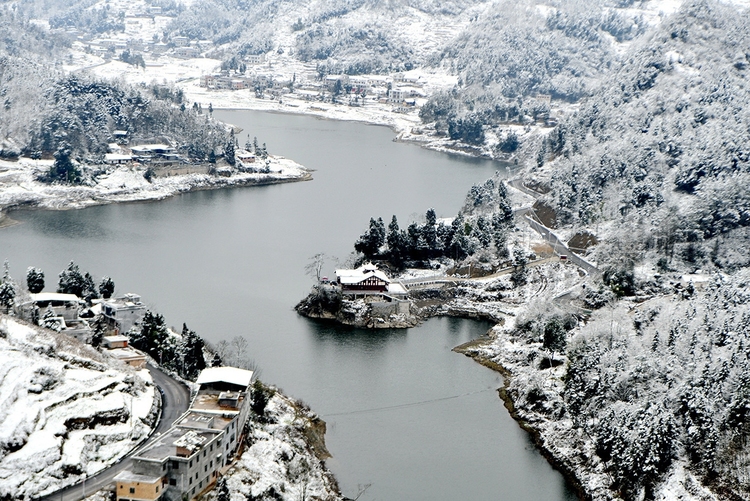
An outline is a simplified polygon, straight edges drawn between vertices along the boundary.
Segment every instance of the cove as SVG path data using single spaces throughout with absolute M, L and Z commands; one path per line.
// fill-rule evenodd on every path
M 183 321 L 211 343 L 243 335 L 262 378 L 309 404 L 328 424 L 327 445 L 333 456 L 328 462 L 347 496 L 356 496 L 359 485 L 372 484 L 360 500 L 563 500 L 576 498 L 559 473 L 552 469 L 503 406 L 495 391 L 503 382 L 499 375 L 450 349 L 485 333 L 488 323 L 446 318 L 433 319 L 415 329 L 371 332 L 302 319 L 291 309 L 309 290 L 312 281 L 303 270 L 311 256 L 320 252 L 345 259 L 373 216 L 389 221 L 395 213 L 402 228 L 433 206 L 439 217 L 455 216 L 471 186 L 492 176 L 502 165 L 492 161 L 448 155 L 393 141 L 393 133 L 386 128 L 355 123 L 318 120 L 312 117 L 243 111 L 214 111 L 215 117 L 241 127 L 240 144 L 256 136 L 274 154 L 286 156 L 315 171 L 311 182 L 190 193 L 160 202 L 102 206 L 73 211 L 14 211 L 11 217 L 23 223 L 0 230 L 0 258 L 9 258 L 12 276 L 21 281 L 29 265 L 45 270 L 48 291 L 54 289 L 58 274 L 71 259 L 98 278 L 106 274 L 114 278 L 118 293 L 135 292 L 179 330 Z M 330 275 L 335 265 L 329 261 L 325 272 Z

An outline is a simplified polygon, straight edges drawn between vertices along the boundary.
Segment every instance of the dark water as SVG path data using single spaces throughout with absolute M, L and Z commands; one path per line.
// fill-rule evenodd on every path
M 216 111 L 215 116 L 242 127 L 241 143 L 249 132 L 268 144 L 269 151 L 292 158 L 316 171 L 312 182 L 192 193 L 161 202 L 107 206 L 64 212 L 22 211 L 12 215 L 23 223 L 0 231 L 0 258 L 10 259 L 12 275 L 21 280 L 28 265 L 44 269 L 49 290 L 53 290 L 58 274 L 71 259 L 98 278 L 110 274 L 117 286 L 117 293 L 137 292 L 174 327 L 185 323 L 211 342 L 245 335 L 262 378 L 310 404 L 328 423 L 327 444 L 334 457 L 328 461 L 347 496 L 355 496 L 360 485 L 372 484 L 361 500 L 551 500 L 574 499 L 560 475 L 551 468 L 504 409 L 495 391 L 502 384 L 499 375 L 449 350 L 486 332 L 488 323 L 436 318 L 415 329 L 369 332 L 313 322 L 297 316 L 291 307 L 308 292 L 311 282 L 303 270 L 311 255 L 322 252 L 345 259 L 371 216 L 382 216 L 387 223 L 395 213 L 403 227 L 433 206 L 439 216 L 455 215 L 471 185 L 489 178 L 501 165 L 488 161 L 450 156 L 391 141 L 394 134 L 386 128 L 268 113 Z M 328 263 L 325 272 L 331 274 L 335 264 Z

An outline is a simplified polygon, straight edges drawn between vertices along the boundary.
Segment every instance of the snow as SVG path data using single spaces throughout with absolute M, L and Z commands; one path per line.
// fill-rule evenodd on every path
M 252 497 L 263 498 L 274 490 L 282 501 L 295 501 L 302 499 L 327 499 L 333 501 L 342 500 L 335 480 L 322 460 L 313 452 L 304 432 L 315 426 L 317 417 L 311 412 L 277 391 L 266 406 L 264 420 L 252 421 L 251 430 L 250 445 L 225 475 L 232 501 L 243 501 Z M 209 500 L 216 500 L 216 491 L 209 494 Z
M 0 319 L 0 497 L 8 494 L 21 499 L 46 493 L 80 480 L 80 473 L 93 474 L 119 458 L 137 443 L 130 439 L 144 438 L 151 429 L 144 420 L 152 413 L 154 389 L 147 371 L 135 371 L 105 358 L 93 349 L 63 335 L 24 324 L 3 315 Z M 110 422 L 93 425 L 93 419 L 114 416 Z
M 203 370 L 198 377 L 196 384 L 201 385 L 216 382 L 226 382 L 246 388 L 250 385 L 253 377 L 253 371 L 232 367 L 211 367 Z
M 278 156 L 269 156 L 269 173 L 233 173 L 231 177 L 218 177 L 207 174 L 186 174 L 163 177 L 153 177 L 150 184 L 144 177 L 145 167 L 132 165 L 111 166 L 104 174 L 99 176 L 89 185 L 72 185 L 48 184 L 37 181 L 35 176 L 50 165 L 49 161 L 21 158 L 18 162 L 0 161 L 0 209 L 21 205 L 29 205 L 49 209 L 78 208 L 109 203 L 132 201 L 159 200 L 192 190 L 252 184 L 268 184 L 278 182 L 301 180 L 309 178 L 309 172 L 294 161 Z

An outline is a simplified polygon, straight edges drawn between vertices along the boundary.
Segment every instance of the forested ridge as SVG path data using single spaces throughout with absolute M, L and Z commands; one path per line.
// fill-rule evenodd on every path
M 228 134 L 224 125 L 211 120 L 208 114 L 184 101 L 182 91 L 171 85 L 153 84 L 149 86 L 133 87 L 118 81 L 104 81 L 84 75 L 66 75 L 56 62 L 71 41 L 63 33 L 48 31 L 33 24 L 16 9 L 0 6 L 0 80 L 2 107 L 0 118 L 0 157 L 15 158 L 22 154 L 36 158 L 60 155 L 85 163 L 101 163 L 116 130 L 126 131 L 130 140 L 144 142 L 152 141 L 173 143 L 186 157 L 196 161 L 205 161 L 214 153 L 220 153 L 227 140 Z M 81 177 L 76 175 L 74 180 L 81 181 Z

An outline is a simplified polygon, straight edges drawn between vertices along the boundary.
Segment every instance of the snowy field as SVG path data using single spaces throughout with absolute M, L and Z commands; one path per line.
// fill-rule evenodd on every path
M 0 316 L 0 498 L 24 499 L 50 492 L 101 470 L 125 454 L 149 434 L 154 418 L 154 388 L 148 370 L 135 370 L 102 355 L 92 348 L 62 334 L 24 324 L 7 316 Z
M 269 156 L 269 173 L 234 173 L 229 177 L 219 177 L 206 174 L 189 174 L 164 177 L 154 177 L 151 182 L 144 179 L 144 167 L 126 166 L 109 167 L 107 171 L 84 185 L 67 185 L 42 183 L 36 180 L 38 176 L 51 166 L 52 161 L 23 159 L 16 162 L 0 161 L 0 209 L 22 205 L 51 209 L 79 208 L 109 203 L 135 201 L 158 200 L 193 190 L 302 180 L 309 178 L 309 172 L 294 161 L 281 157 Z

